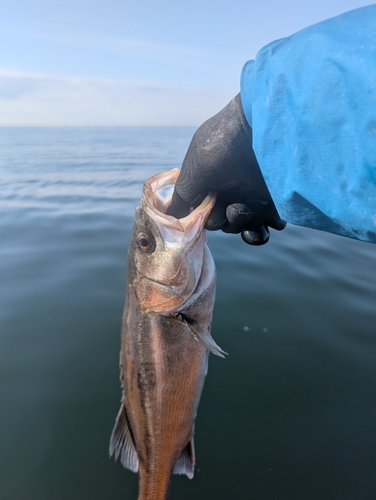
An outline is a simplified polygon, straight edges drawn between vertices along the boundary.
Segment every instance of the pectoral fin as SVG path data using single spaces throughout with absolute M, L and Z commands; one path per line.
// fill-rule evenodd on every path
M 173 472 L 175 474 L 185 474 L 188 478 L 192 479 L 194 474 L 195 458 L 193 436 L 191 436 L 191 439 L 183 450 L 179 458 L 175 464 Z
M 125 406 L 122 404 L 119 411 L 110 440 L 109 452 L 110 456 L 114 455 L 116 461 L 120 455 L 120 461 L 124 467 L 134 472 L 138 472 L 139 464 L 137 453 L 134 442 Z
M 222 350 L 216 343 L 211 335 L 206 329 L 202 328 L 196 323 L 188 321 L 186 317 L 182 316 L 182 320 L 190 329 L 195 339 L 202 344 L 214 354 L 220 357 L 224 358 L 224 355 L 229 353 Z

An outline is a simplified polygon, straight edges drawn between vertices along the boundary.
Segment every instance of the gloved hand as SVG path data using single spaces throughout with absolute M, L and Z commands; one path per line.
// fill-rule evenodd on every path
M 228 233 L 241 233 L 243 240 L 248 244 L 261 245 L 267 242 L 269 238 L 268 226 L 278 230 L 284 229 L 286 223 L 280 219 L 262 175 L 255 155 L 252 148 L 252 131 L 244 115 L 239 93 L 224 109 L 201 125 L 194 135 L 184 160 L 179 178 L 176 183 L 171 203 L 167 213 L 181 219 L 199 205 L 211 189 L 217 193 L 217 200 L 206 224 L 207 230 L 221 230 Z

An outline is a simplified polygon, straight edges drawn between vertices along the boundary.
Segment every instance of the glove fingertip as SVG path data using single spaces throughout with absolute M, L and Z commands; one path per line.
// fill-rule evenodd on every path
M 272 226 L 273 228 L 279 231 L 280 231 L 286 228 L 287 222 L 281 219 L 279 219 L 279 221 Z
M 269 241 L 270 235 L 268 228 L 265 226 L 261 226 L 258 231 L 252 230 L 243 230 L 241 234 L 241 236 L 244 242 L 250 245 L 256 246 L 260 246 L 265 244 Z
M 190 204 L 185 201 L 178 193 L 175 188 L 173 193 L 171 202 L 166 212 L 167 215 L 170 215 L 176 218 L 182 218 L 186 216 L 190 213 Z
M 211 212 L 207 220 L 205 227 L 208 231 L 213 231 L 221 229 L 227 224 L 226 212 L 226 208 L 222 205 L 217 202 Z

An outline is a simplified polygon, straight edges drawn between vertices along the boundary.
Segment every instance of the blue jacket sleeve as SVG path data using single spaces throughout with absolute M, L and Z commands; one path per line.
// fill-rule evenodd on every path
M 253 132 L 253 147 L 265 179 L 280 216 L 288 222 L 376 243 L 376 4 L 352 11 L 305 29 L 290 37 L 275 41 L 261 49 L 254 61 L 247 62 L 243 69 L 241 80 L 241 95 L 244 112 Z

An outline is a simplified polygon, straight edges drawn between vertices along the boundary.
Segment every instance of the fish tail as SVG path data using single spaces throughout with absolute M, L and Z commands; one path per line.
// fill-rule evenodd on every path
M 139 493 L 138 500 L 167 500 L 169 492 L 172 472 L 172 467 L 168 467 L 167 464 L 159 464 L 157 473 L 156 468 L 151 468 L 140 462 L 139 473 Z
M 167 500 L 172 474 L 184 474 L 193 479 L 195 461 L 195 457 L 193 437 L 193 430 L 192 436 L 173 467 L 170 466 L 165 460 L 164 464 L 162 456 L 154 468 L 151 464 L 145 465 L 140 461 L 139 470 L 139 495 L 138 500 Z

